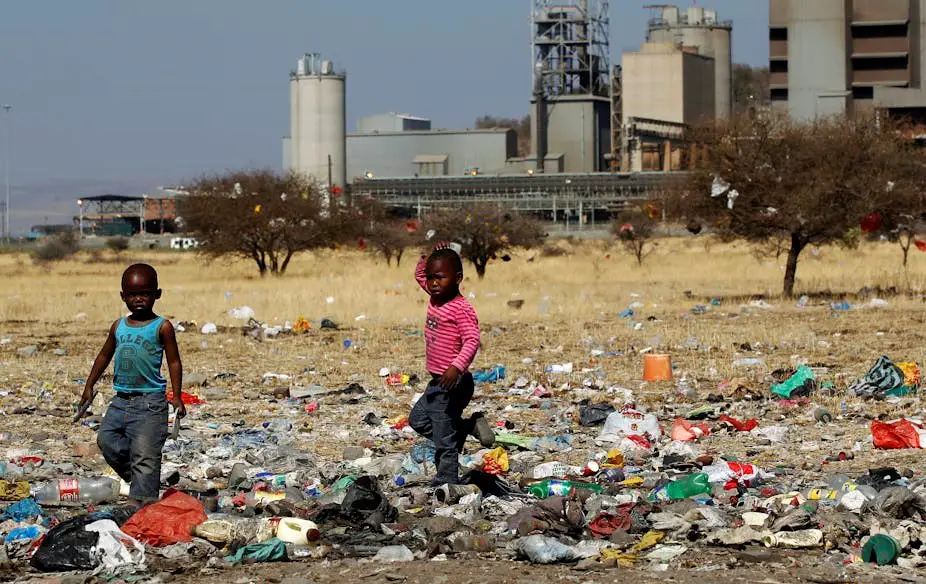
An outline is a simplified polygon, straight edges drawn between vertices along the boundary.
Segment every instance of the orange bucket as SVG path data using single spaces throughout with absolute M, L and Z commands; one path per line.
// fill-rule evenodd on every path
M 671 381 L 673 377 L 672 373 L 671 356 L 667 354 L 644 354 L 644 362 L 643 381 Z

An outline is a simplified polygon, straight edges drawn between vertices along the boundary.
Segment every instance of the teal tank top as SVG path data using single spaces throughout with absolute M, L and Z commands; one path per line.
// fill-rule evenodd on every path
M 166 390 L 166 381 L 160 373 L 163 355 L 163 346 L 159 339 L 159 329 L 164 319 L 159 317 L 141 327 L 128 326 L 125 318 L 120 319 L 115 332 L 116 346 L 114 365 L 114 389 L 118 392 L 162 392 Z

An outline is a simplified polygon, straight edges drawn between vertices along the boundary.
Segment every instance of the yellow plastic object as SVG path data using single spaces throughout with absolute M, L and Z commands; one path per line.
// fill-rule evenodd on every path
M 632 552 L 638 553 L 653 547 L 660 543 L 665 538 L 665 533 L 657 531 L 649 531 L 642 537 L 641 541 L 632 548 Z
M 616 562 L 619 567 L 626 568 L 630 568 L 634 566 L 637 558 L 635 554 L 626 553 L 613 549 L 601 550 L 600 561 L 604 563 Z
M 507 473 L 509 470 L 509 460 L 507 452 L 504 448 L 499 447 L 486 453 L 483 458 L 484 461 L 483 470 L 488 473 L 493 474 Z

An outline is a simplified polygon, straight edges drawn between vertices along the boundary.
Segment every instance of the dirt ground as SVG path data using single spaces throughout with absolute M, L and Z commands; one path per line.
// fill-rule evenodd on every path
M 593 254 L 550 259 L 538 269 L 527 262 L 509 272 L 493 265 L 486 281 L 467 284 L 481 318 L 484 346 L 476 366 L 506 365 L 506 381 L 479 386 L 471 408 L 511 423 L 520 435 L 572 435 L 572 450 L 543 456 L 581 466 L 602 448 L 593 443 L 599 428 L 581 428 L 575 421 L 579 399 L 618 403 L 627 398 L 658 415 L 665 428 L 678 416 L 720 395 L 719 409 L 732 416 L 791 428 L 786 444 L 774 444 L 719 429 L 693 445 L 699 454 L 749 462 L 778 474 L 773 484 L 805 493 L 833 473 L 857 476 L 871 468 L 891 466 L 922 478 L 923 458 L 919 450 L 875 451 L 868 426 L 874 417 L 923 416 L 922 398 L 913 395 L 888 404 L 845 397 L 845 385 L 862 376 L 881 354 L 899 361 L 926 362 L 926 304 L 918 291 L 899 296 L 858 289 L 886 281 L 856 270 L 857 279 L 843 273 L 847 258 L 834 251 L 803 271 L 810 294 L 804 307 L 795 301 L 750 293 L 774 285 L 776 270 L 741 250 L 689 278 L 696 254 L 680 259 L 669 255 L 657 268 L 628 275 L 629 264 L 594 258 Z M 208 402 L 192 408 L 181 436 L 208 446 L 235 428 L 282 417 L 294 421 L 294 446 L 310 454 L 318 468 L 342 465 L 344 447 L 363 445 L 376 457 L 407 452 L 413 436 L 374 438 L 361 420 L 370 412 L 388 420 L 405 416 L 417 387 L 388 387 L 378 373 L 383 366 L 396 373 L 423 374 L 423 300 L 413 285 L 392 286 L 408 274 L 368 267 L 354 256 L 333 267 L 318 257 L 278 287 L 248 278 L 246 268 L 203 267 L 192 260 L 156 255 L 146 259 L 164 264 L 165 313 L 187 329 L 178 335 L 186 373 L 203 375 L 205 385 L 187 388 Z M 45 274 L 19 262 L 13 265 L 0 295 L 0 407 L 5 415 L 2 440 L 8 454 L 40 453 L 51 464 L 63 464 L 88 475 L 107 472 L 90 427 L 69 424 L 73 406 L 109 324 L 122 310 L 114 290 L 122 263 L 102 266 L 75 263 Z M 503 554 L 443 556 L 427 561 L 384 565 L 361 559 L 337 559 L 224 568 L 193 565 L 172 567 L 174 582 L 452 582 L 601 582 L 632 578 L 640 582 L 873 582 L 922 580 L 924 572 L 848 563 L 859 548 L 835 541 L 825 552 L 713 547 L 682 541 L 690 549 L 666 566 L 641 560 L 635 568 L 533 566 Z M 835 389 L 792 404 L 771 400 L 772 373 L 809 363 Z M 254 306 L 258 319 L 273 325 L 303 315 L 313 323 L 311 333 L 258 340 L 246 335 L 226 311 L 246 303 Z M 359 382 L 367 394 L 318 397 L 318 410 L 307 413 L 302 404 L 274 397 L 284 390 L 315 384 L 334 390 Z M 648 350 L 672 354 L 675 382 L 642 383 L 642 354 Z M 544 386 L 550 396 L 539 398 L 514 386 L 519 378 Z M 836 417 L 831 424 L 817 424 L 812 414 L 817 407 L 827 407 Z M 378 297 L 367 304 L 356 290 L 374 281 Z M 546 374 L 546 366 L 573 362 L 573 374 Z M 94 413 L 101 413 L 110 392 L 105 377 Z M 209 320 L 220 325 L 217 335 L 201 335 L 198 328 Z M 341 330 L 320 330 L 319 319 L 331 316 Z M 844 298 L 855 306 L 851 311 L 833 310 L 830 303 Z M 704 270 L 718 269 L 717 287 L 705 284 Z M 679 394 L 676 381 L 684 377 L 695 393 Z M 182 469 L 200 483 L 204 467 Z M 826 462 L 841 451 L 854 453 L 851 460 Z M 887 307 L 870 307 L 873 295 L 888 300 Z M 635 301 L 640 303 L 629 318 L 618 315 Z M 868 254 L 871 261 L 891 252 L 887 249 Z M 759 365 L 737 365 L 741 359 L 759 359 Z M 571 263 L 577 277 L 563 276 Z M 507 301 L 526 300 L 519 310 Z M 521 478 L 514 468 L 509 481 Z M 35 355 L 21 352 L 34 345 Z

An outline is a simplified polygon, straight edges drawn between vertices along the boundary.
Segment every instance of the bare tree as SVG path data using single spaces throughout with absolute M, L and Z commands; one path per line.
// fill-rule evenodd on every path
M 476 120 L 474 127 L 478 129 L 497 128 L 510 128 L 516 131 L 518 138 L 518 153 L 521 157 L 529 153 L 531 141 L 531 119 L 529 115 L 520 118 L 499 117 L 487 115 L 483 115 Z
M 180 212 L 188 231 L 201 241 L 200 251 L 209 257 L 235 256 L 253 260 L 262 276 L 284 274 L 293 256 L 302 251 L 332 246 L 354 235 L 356 228 L 356 219 L 349 210 L 327 203 L 315 182 L 308 178 L 294 173 L 282 175 L 269 170 L 232 172 L 198 179 L 188 189 L 189 195 L 182 200 Z
M 464 209 L 443 210 L 431 213 L 425 219 L 425 229 L 435 231 L 433 239 L 454 241 L 462 244 L 462 256 L 473 264 L 480 279 L 484 278 L 487 265 L 490 260 L 505 252 L 518 247 L 530 248 L 542 243 L 546 236 L 540 223 L 494 204 L 474 204 Z
M 694 140 L 706 146 L 700 167 L 676 184 L 670 206 L 673 213 L 688 219 L 695 218 L 708 221 L 723 236 L 765 243 L 783 235 L 789 242 L 783 289 L 785 295 L 793 296 L 799 256 L 807 246 L 824 244 L 840 240 L 866 216 L 890 217 L 909 209 L 917 195 L 923 168 L 913 144 L 887 120 L 828 118 L 805 124 L 792 121 L 783 116 L 740 116 L 695 131 Z
M 644 259 L 655 250 L 656 244 L 653 239 L 660 214 L 658 209 L 654 203 L 647 203 L 640 207 L 623 211 L 618 214 L 615 221 L 612 225 L 612 232 L 617 236 L 626 252 L 635 258 L 639 266 L 642 266 Z
M 423 239 L 420 233 L 420 222 L 395 216 L 386 208 L 374 199 L 370 198 L 355 202 L 357 213 L 361 220 L 360 235 L 371 248 L 382 255 L 388 265 L 392 264 L 393 258 L 399 268 L 405 251 L 409 248 L 419 245 Z

